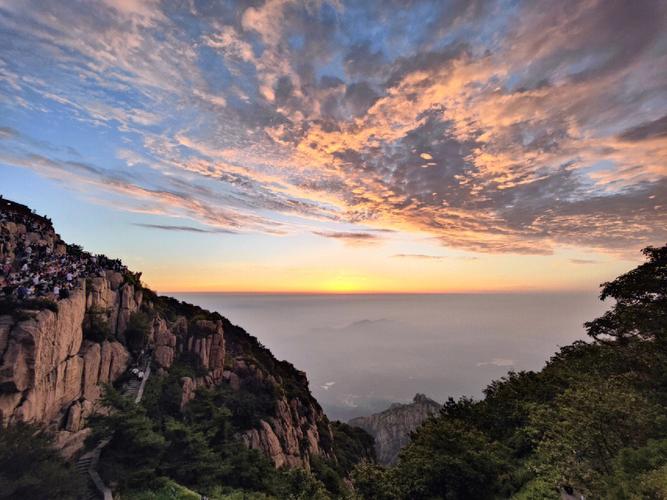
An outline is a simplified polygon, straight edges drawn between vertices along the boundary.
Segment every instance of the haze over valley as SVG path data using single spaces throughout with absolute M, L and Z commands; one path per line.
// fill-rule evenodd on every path
M 449 397 L 469 396 L 480 397 L 482 389 L 492 380 L 504 375 L 510 370 L 539 370 L 557 348 L 586 337 L 583 323 L 606 309 L 594 293 L 404 295 L 274 295 L 254 294 L 174 293 L 175 297 L 221 313 L 259 338 L 278 358 L 288 360 L 308 374 L 312 391 L 330 418 L 343 420 L 384 410 L 392 403 L 409 401 L 419 391 L 440 402 Z

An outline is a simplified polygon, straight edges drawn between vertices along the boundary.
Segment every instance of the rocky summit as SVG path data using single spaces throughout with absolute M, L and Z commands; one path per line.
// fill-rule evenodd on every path
M 375 449 L 378 462 L 387 465 L 395 463 L 402 448 L 410 442 L 410 434 L 418 428 L 426 419 L 437 414 L 443 406 L 422 394 L 416 394 L 411 403 L 406 404 L 394 403 L 387 410 L 368 416 L 355 418 L 349 421 L 350 425 L 363 429 L 373 436 L 375 440 Z
M 240 438 L 247 447 L 258 450 L 270 459 L 276 467 L 289 466 L 309 469 L 312 457 L 331 457 L 333 437 L 330 424 L 316 400 L 310 394 L 306 376 L 287 362 L 279 361 L 256 339 L 218 314 L 156 294 L 141 285 L 139 273 L 133 273 L 119 262 L 102 255 L 91 255 L 75 245 L 67 245 L 55 231 L 50 221 L 35 214 L 28 207 L 2 199 L 0 203 L 0 283 L 2 299 L 0 307 L 0 417 L 4 426 L 25 422 L 39 425 L 55 433 L 57 445 L 65 456 L 72 457 L 81 451 L 91 431 L 87 423 L 92 416 L 106 411 L 101 398 L 105 383 L 121 387 L 144 367 L 148 358 L 154 369 L 154 381 L 175 376 L 174 366 L 178 366 L 179 403 L 182 409 L 201 392 L 222 386 L 241 394 L 248 388 L 262 387 L 271 398 L 264 412 L 247 421 Z

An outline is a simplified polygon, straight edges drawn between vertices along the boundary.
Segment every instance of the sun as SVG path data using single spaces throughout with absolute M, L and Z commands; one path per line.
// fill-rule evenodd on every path
M 321 287 L 322 291 L 330 293 L 350 293 L 362 291 L 368 288 L 367 278 L 363 276 L 353 275 L 348 275 L 340 274 L 324 282 Z

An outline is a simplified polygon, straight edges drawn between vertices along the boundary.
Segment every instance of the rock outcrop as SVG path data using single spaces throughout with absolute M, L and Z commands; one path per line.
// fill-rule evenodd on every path
M 248 447 L 262 451 L 271 458 L 276 467 L 288 466 L 293 467 L 297 466 L 306 468 L 310 467 L 310 457 L 323 455 L 328 457 L 331 451 L 320 446 L 320 427 L 317 422 L 324 424 L 324 432 L 331 433 L 328 423 L 323 422 L 321 412 L 297 398 L 289 400 L 284 396 L 277 401 L 275 416 L 260 420 L 260 427 L 245 432 L 241 437 Z
M 8 314 L 0 314 L 0 421 L 5 425 L 21 422 L 33 422 L 56 432 L 56 441 L 66 456 L 71 456 L 81 448 L 90 431 L 85 425 L 89 416 L 99 410 L 103 384 L 112 384 L 124 375 L 133 360 L 129 347 L 134 314 L 147 324 L 144 352 L 151 353 L 156 377 L 167 376 L 176 362 L 188 364 L 196 375 L 181 378 L 181 409 L 197 396 L 197 391 L 225 384 L 233 391 L 242 391 L 245 384 L 268 384 L 276 395 L 274 409 L 263 415 L 256 427 L 245 431 L 240 437 L 247 446 L 264 452 L 277 467 L 294 466 L 309 468 L 311 457 L 319 455 L 333 457 L 331 428 L 320 406 L 310 394 L 306 377 L 287 362 L 279 361 L 254 338 L 219 315 L 194 306 L 156 295 L 138 285 L 137 275 L 101 268 L 98 260 L 85 253 L 84 261 L 94 264 L 96 272 L 82 275 L 67 298 L 52 297 L 41 307 L 22 309 L 20 300 Z M 69 255 L 70 250 L 53 230 L 47 219 L 41 218 L 36 225 L 45 229 L 32 232 L 5 217 L 0 223 L 3 239 L 0 248 L 0 261 L 14 260 L 16 269 L 26 257 L 25 250 L 31 242 L 39 242 L 40 250 L 48 249 L 48 255 Z
M 370 416 L 355 418 L 349 421 L 350 425 L 362 428 L 374 437 L 377 459 L 379 463 L 387 465 L 395 462 L 401 449 L 410 442 L 410 433 L 419 427 L 423 421 L 439 412 L 441 405 L 422 394 L 416 394 L 412 403 L 406 404 L 395 403 L 386 410 Z
M 132 313 L 141 307 L 142 291 L 127 283 L 122 273 L 108 269 L 106 275 L 82 277 L 75 281 L 71 291 L 64 297 L 51 296 L 36 304 L 27 304 L 23 309 L 20 301 L 11 309 L 3 308 L 4 314 L 0 314 L 0 422 L 5 425 L 21 422 L 30 422 L 47 427 L 56 432 L 56 440 L 69 456 L 81 447 L 89 430 L 85 428 L 86 420 L 98 407 L 102 384 L 115 382 L 126 371 L 131 355 L 120 341 Z M 41 258 L 27 250 L 38 249 L 40 254 L 50 257 L 51 266 L 57 264 L 60 258 L 67 255 L 67 247 L 53 229 L 49 220 L 31 213 L 27 208 L 5 201 L 1 210 L 19 210 L 25 223 L 14 222 L 5 212 L 0 223 L 2 242 L 0 249 L 0 262 L 11 264 L 10 273 L 27 262 L 33 262 Z M 95 342 L 85 339 L 84 330 L 85 319 L 91 315 L 101 318 L 108 327 L 108 340 Z M 36 229 L 27 231 L 28 225 Z
M 85 420 L 93 410 L 101 394 L 101 384 L 114 382 L 126 371 L 130 356 L 125 347 L 117 341 L 106 341 L 101 344 L 84 340 L 82 326 L 83 320 L 89 308 L 85 280 L 81 280 L 79 287 L 68 298 L 57 301 L 57 312 L 46 309 L 24 312 L 29 318 L 17 318 L 11 315 L 0 316 L 4 348 L 0 353 L 0 417 L 4 425 L 21 421 L 42 424 L 62 433 L 76 434 L 82 429 Z M 69 436 L 58 436 L 59 441 Z

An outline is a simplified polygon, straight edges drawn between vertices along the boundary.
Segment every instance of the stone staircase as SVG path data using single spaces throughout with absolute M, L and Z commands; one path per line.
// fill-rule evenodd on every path
M 134 378 L 125 386 L 124 395 L 135 400 L 138 394 L 142 384 L 142 380 Z
M 80 500 L 98 500 L 102 498 L 105 500 L 113 500 L 111 490 L 106 486 L 97 472 L 97 464 L 103 448 L 109 443 L 111 438 L 101 441 L 95 449 L 81 456 L 77 461 L 75 468 L 85 481 L 86 489 Z M 132 378 L 126 385 L 123 392 L 124 396 L 132 399 L 138 405 L 141 401 L 146 383 L 150 375 L 151 370 L 150 366 L 151 362 L 150 358 L 144 362 L 144 375 L 142 379 Z
M 99 443 L 95 449 L 81 456 L 78 460 L 75 466 L 76 470 L 82 477 L 86 485 L 85 491 L 80 498 L 82 500 L 98 500 L 101 498 L 105 500 L 113 500 L 111 490 L 105 486 L 96 469 L 102 449 L 107 445 L 110 439 L 106 439 Z
M 144 374 L 142 379 L 132 378 L 126 385 L 123 394 L 127 397 L 132 398 L 136 405 L 140 403 L 143 396 L 145 385 L 150 375 L 151 371 L 150 362 L 150 357 L 143 365 L 142 370 Z
M 86 486 L 85 490 L 81 497 L 84 500 L 95 500 L 99 498 L 99 493 L 96 488 L 90 477 L 89 472 L 93 458 L 93 452 L 90 452 L 80 457 L 75 465 L 76 470 L 85 482 Z

